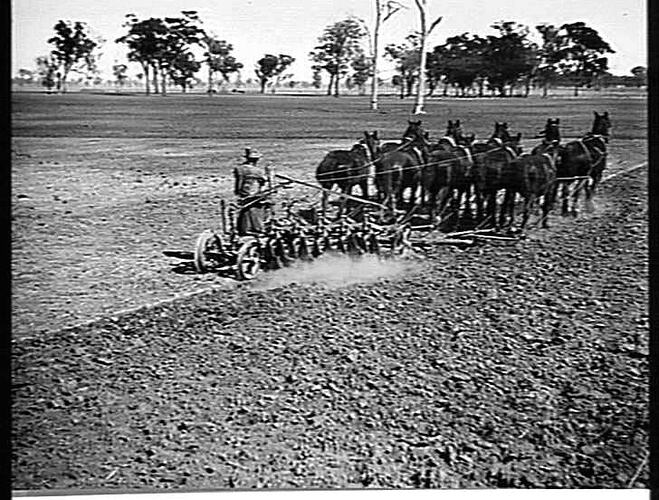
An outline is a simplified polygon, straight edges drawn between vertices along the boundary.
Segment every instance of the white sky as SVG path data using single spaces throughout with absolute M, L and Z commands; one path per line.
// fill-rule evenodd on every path
M 126 13 L 135 13 L 139 18 L 177 16 L 181 10 L 197 10 L 207 30 L 234 45 L 234 54 L 244 65 L 243 78 L 254 78 L 253 68 L 257 60 L 266 53 L 286 53 L 297 59 L 291 67 L 296 79 L 310 80 L 311 72 L 308 57 L 324 27 L 352 15 L 363 18 L 371 28 L 374 17 L 374 0 L 128 0 L 124 1 L 100 0 L 12 0 L 12 75 L 20 68 L 34 69 L 34 58 L 50 51 L 47 40 L 53 33 L 53 27 L 59 19 L 87 22 L 93 30 L 107 40 L 99 65 L 105 76 L 110 77 L 113 61 L 125 62 L 125 48 L 113 41 L 127 32 L 122 26 Z M 443 43 L 447 37 L 467 32 L 483 35 L 491 33 L 490 24 L 502 20 L 516 21 L 532 28 L 539 23 L 561 24 L 582 21 L 598 31 L 617 53 L 608 55 L 610 70 L 615 74 L 628 74 L 631 68 L 638 65 L 647 66 L 647 17 L 645 0 L 428 0 L 431 17 L 444 16 L 429 40 L 430 47 Z M 400 12 L 383 25 L 381 32 L 381 48 L 390 43 L 401 43 L 406 35 L 418 28 L 418 14 L 413 0 L 399 0 L 410 8 L 406 11 Z M 130 73 L 139 73 L 136 65 Z

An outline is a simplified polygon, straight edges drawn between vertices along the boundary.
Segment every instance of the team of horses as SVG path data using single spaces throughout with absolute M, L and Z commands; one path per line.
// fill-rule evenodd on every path
M 445 135 L 433 142 L 419 120 L 409 120 L 401 140 L 381 142 L 377 132 L 364 132 L 364 137 L 349 150 L 330 151 L 317 167 L 316 179 L 326 191 L 336 186 L 343 193 L 351 196 L 354 186 L 359 186 L 362 198 L 368 199 L 372 196 L 393 215 L 397 208 L 412 207 L 426 210 L 433 222 L 450 213 L 456 226 L 461 214 L 483 224 L 488 222 L 498 228 L 509 227 L 514 223 L 517 196 L 523 201 L 521 230 L 527 225 L 532 209 L 541 202 L 543 228 L 548 226 L 548 214 L 556 202 L 561 188 L 562 215 L 576 215 L 580 195 L 583 190 L 586 201 L 590 203 L 606 165 L 607 147 L 611 125 L 609 114 L 594 112 L 593 128 L 578 139 L 561 144 L 560 123 L 559 118 L 550 118 L 535 137 L 543 140 L 528 153 L 522 152 L 521 133 L 511 134 L 507 122 L 495 122 L 493 134 L 485 141 L 475 141 L 475 134 L 465 134 L 460 120 L 449 120 Z M 328 192 L 324 191 L 322 210 L 326 210 Z M 373 181 L 375 193 L 369 193 L 369 178 Z M 345 197 L 339 210 L 341 214 L 345 208 Z

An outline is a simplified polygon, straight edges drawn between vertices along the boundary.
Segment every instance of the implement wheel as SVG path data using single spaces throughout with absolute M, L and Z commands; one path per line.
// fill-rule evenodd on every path
M 261 268 L 261 254 L 259 246 L 255 240 L 245 242 L 241 245 L 237 253 L 236 262 L 236 271 L 239 279 L 244 280 L 251 280 L 258 274 Z
M 222 243 L 220 237 L 211 230 L 204 230 L 199 236 L 196 243 L 194 253 L 194 263 L 196 271 L 200 273 L 208 272 L 213 267 L 212 260 L 207 253 L 210 252 L 218 253 L 222 252 Z

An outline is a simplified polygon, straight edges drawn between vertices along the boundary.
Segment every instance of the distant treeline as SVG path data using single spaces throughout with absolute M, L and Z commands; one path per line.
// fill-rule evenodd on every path
M 296 82 L 289 70 L 295 59 L 287 54 L 266 54 L 253 65 L 254 80 L 243 73 L 245 65 L 233 56 L 233 45 L 204 29 L 196 11 L 184 11 L 177 17 L 139 19 L 130 13 L 123 25 L 126 33 L 114 41 L 127 47 L 127 60 L 113 65 L 114 84 L 120 88 L 129 85 L 128 64 L 139 64 L 140 72 L 135 76 L 147 93 L 165 94 L 169 85 L 176 85 L 184 92 L 193 86 L 205 85 L 208 93 L 257 83 L 261 93 L 281 87 L 321 89 L 324 73 L 328 76 L 327 94 L 339 96 L 339 88 L 365 94 L 365 85 L 374 77 L 373 37 L 363 21 L 352 17 L 334 23 L 326 27 L 309 55 L 314 76 L 312 82 Z M 543 24 L 535 27 L 541 43 L 530 40 L 531 30 L 526 26 L 509 21 L 492 24 L 495 35 L 482 36 L 466 33 L 454 36 L 426 53 L 424 73 L 428 95 L 501 96 L 528 95 L 532 88 L 541 88 L 545 97 L 551 87 L 572 86 L 576 95 L 579 88 L 598 88 L 618 85 L 639 87 L 647 85 L 647 69 L 641 66 L 633 68 L 629 76 L 615 76 L 609 73 L 606 54 L 615 52 L 595 30 L 580 22 L 555 26 Z M 106 42 L 85 23 L 60 20 L 54 27 L 54 35 L 47 41 L 53 48 L 50 53 L 36 58 L 36 70 L 21 68 L 14 80 L 17 84 L 38 83 L 50 90 L 66 92 L 71 73 L 77 73 L 76 83 L 89 86 L 107 83 L 101 76 L 97 66 L 99 50 Z M 415 31 L 399 44 L 391 44 L 385 47 L 383 56 L 395 64 L 396 74 L 388 83 L 395 86 L 401 98 L 411 95 L 420 75 L 422 37 Z M 206 76 L 199 76 L 203 66 Z

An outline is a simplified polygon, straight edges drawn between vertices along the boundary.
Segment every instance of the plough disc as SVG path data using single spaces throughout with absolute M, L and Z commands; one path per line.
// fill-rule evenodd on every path
M 259 245 L 256 240 L 248 240 L 242 244 L 237 253 L 236 264 L 236 272 L 239 279 L 244 280 L 251 280 L 258 274 L 261 268 L 261 253 Z

